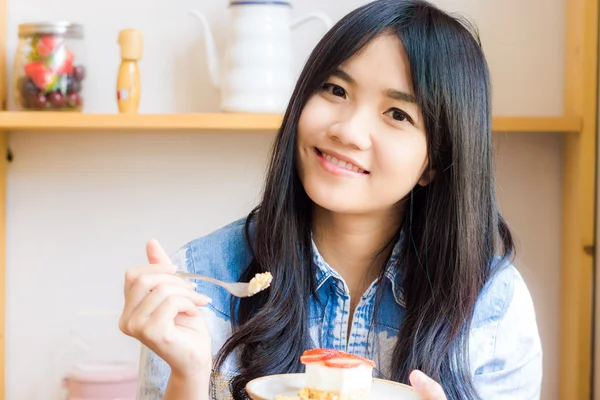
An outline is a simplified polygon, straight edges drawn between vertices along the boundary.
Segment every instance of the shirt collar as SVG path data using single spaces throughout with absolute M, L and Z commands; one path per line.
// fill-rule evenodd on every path
M 400 250 L 404 235 L 401 235 L 399 239 L 394 246 L 392 253 L 387 263 L 384 275 L 390 282 L 395 300 L 400 306 L 405 307 L 404 294 L 403 286 L 400 278 L 398 265 Z M 321 255 L 311 235 L 312 248 L 313 250 L 313 262 L 316 267 L 315 270 L 317 286 L 317 291 L 330 277 L 342 282 L 344 281 L 337 271 L 330 267 Z

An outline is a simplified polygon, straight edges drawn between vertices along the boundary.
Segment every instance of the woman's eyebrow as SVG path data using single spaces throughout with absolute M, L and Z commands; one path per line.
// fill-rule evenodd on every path
M 386 96 L 393 99 L 412 103 L 417 103 L 415 96 L 411 94 L 398 90 L 392 89 L 388 89 L 386 92 Z
M 332 72 L 332 75 L 337 77 L 343 80 L 352 85 L 356 85 L 356 81 L 348 74 L 342 70 L 338 68 Z

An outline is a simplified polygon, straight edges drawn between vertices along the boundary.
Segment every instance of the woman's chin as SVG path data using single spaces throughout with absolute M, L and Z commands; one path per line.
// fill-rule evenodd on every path
M 365 213 L 366 205 L 359 201 L 358 200 L 357 196 L 353 196 L 345 193 L 336 193 L 330 190 L 324 191 L 313 191 L 307 190 L 307 193 L 310 199 L 318 206 L 326 210 L 334 213 L 349 214 Z

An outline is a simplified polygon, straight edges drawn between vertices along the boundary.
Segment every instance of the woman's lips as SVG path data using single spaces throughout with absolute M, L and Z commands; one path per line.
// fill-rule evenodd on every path
M 370 173 L 359 166 L 355 164 L 345 157 L 345 161 L 339 154 L 332 155 L 315 147 L 315 150 L 321 165 L 326 171 L 339 176 L 358 177 L 367 175 Z

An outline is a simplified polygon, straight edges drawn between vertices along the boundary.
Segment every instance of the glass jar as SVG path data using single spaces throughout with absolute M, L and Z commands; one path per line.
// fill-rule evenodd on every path
M 66 22 L 55 23 L 36 23 L 19 25 L 19 42 L 14 64 L 13 79 L 13 96 L 17 107 L 21 110 L 82 111 L 84 104 L 83 88 L 86 77 L 83 31 L 82 25 Z

